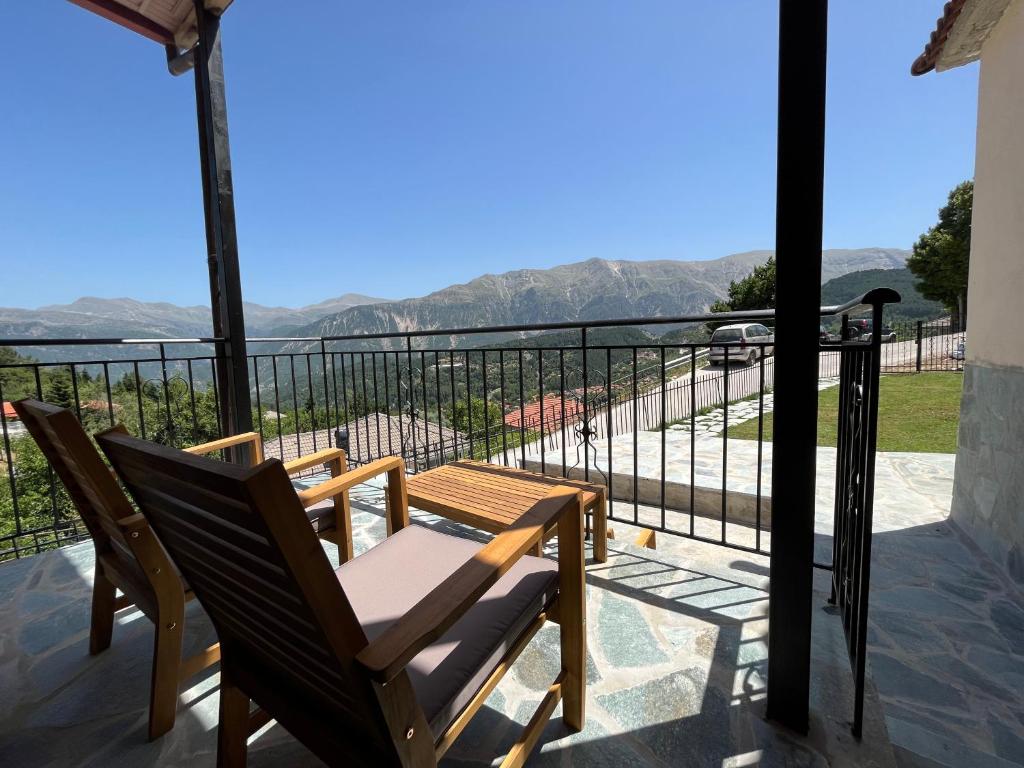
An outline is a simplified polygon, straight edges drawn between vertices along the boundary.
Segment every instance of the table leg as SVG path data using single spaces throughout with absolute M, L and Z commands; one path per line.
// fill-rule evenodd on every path
M 601 494 L 593 510 L 593 546 L 595 562 L 603 563 L 607 561 L 607 541 L 608 537 L 607 520 L 607 502 L 605 494 Z

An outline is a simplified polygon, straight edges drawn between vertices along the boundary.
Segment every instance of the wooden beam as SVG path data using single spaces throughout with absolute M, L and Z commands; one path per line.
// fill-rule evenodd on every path
M 252 431 L 251 399 L 248 378 L 248 367 L 234 206 L 219 18 L 204 8 L 203 0 L 194 0 L 199 36 L 195 51 L 194 69 L 207 246 L 214 335 L 223 339 L 217 346 L 217 383 L 220 391 L 222 431 L 226 436 Z M 242 445 L 233 451 L 236 463 L 248 463 L 249 450 Z
M 122 26 L 160 44 L 174 44 L 174 33 L 141 13 L 114 0 L 69 0 L 74 4 Z

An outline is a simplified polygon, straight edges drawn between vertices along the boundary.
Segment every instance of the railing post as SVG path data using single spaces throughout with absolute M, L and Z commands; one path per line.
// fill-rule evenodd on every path
M 159 351 L 161 366 L 162 385 L 163 389 L 165 412 L 168 445 L 174 446 L 175 426 L 172 419 L 171 412 L 169 390 L 169 382 L 167 372 L 167 361 L 165 345 L 161 343 L 159 346 Z
M 922 349 L 923 327 L 923 322 L 919 320 L 916 323 L 916 371 L 919 372 L 922 370 Z
M 582 326 L 581 332 L 582 376 L 582 425 L 581 436 L 583 440 L 584 479 L 589 482 L 590 478 L 589 458 L 590 440 L 591 435 L 588 412 L 588 375 L 587 326 Z
M 415 389 L 413 377 L 412 336 L 410 335 L 406 337 L 406 349 L 408 372 L 409 408 L 411 440 L 412 446 L 412 452 L 411 463 L 414 473 L 418 472 L 416 425 L 417 413 L 415 406 Z M 365 387 L 365 367 L 363 373 Z M 468 371 L 468 358 L 467 360 L 467 373 Z

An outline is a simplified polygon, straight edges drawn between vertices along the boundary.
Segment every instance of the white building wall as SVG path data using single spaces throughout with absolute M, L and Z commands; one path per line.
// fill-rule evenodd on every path
M 967 354 L 952 513 L 953 518 L 1019 583 L 1024 584 L 1024 0 L 1014 0 L 982 48 L 967 326 Z

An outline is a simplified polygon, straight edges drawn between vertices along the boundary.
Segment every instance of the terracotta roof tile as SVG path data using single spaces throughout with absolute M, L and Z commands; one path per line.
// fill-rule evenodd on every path
M 968 0 L 951 0 L 944 5 L 943 14 L 937 21 L 937 29 L 931 33 L 930 39 L 921 55 L 913 62 L 911 69 L 912 76 L 922 75 L 932 70 L 941 55 L 946 42 L 967 1 Z
M 566 424 L 574 422 L 582 412 L 582 405 L 579 401 L 572 399 L 563 399 L 554 394 L 544 397 L 543 403 L 545 432 L 555 431 L 561 427 L 562 409 L 564 404 Z M 521 422 L 528 429 L 536 429 L 540 424 L 540 416 L 541 404 L 539 400 L 524 405 L 522 412 L 517 408 L 507 413 L 504 418 L 505 424 L 518 429 Z

